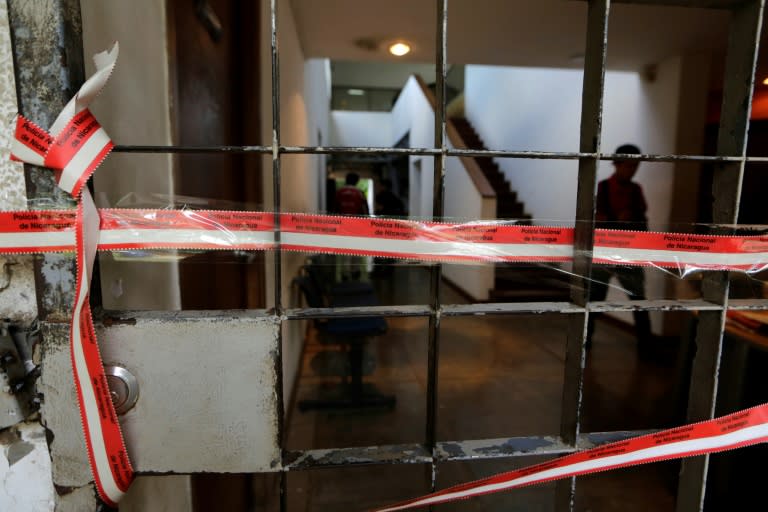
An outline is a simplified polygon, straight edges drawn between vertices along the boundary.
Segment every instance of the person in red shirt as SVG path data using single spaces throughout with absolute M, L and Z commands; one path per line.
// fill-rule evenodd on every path
M 337 190 L 335 197 L 335 205 L 336 213 L 347 215 L 369 215 L 368 203 L 365 196 L 361 190 L 357 186 L 359 179 L 359 175 L 355 173 L 348 173 L 345 178 L 345 185 Z
M 598 184 L 595 215 L 596 227 L 602 228 L 644 231 L 648 229 L 646 213 L 647 205 L 640 185 L 632 181 L 639 167 L 639 160 L 615 160 L 614 164 L 615 170 L 612 176 Z M 591 280 L 590 301 L 602 301 L 606 299 L 610 278 L 615 276 L 632 300 L 645 300 L 644 283 L 644 268 L 635 266 L 594 265 Z M 639 353 L 641 357 L 648 357 L 652 339 L 649 316 L 647 311 L 634 311 L 634 319 Z M 641 154 L 640 148 L 631 144 L 625 144 L 616 149 L 615 154 Z M 591 341 L 594 328 L 594 317 L 590 315 L 588 326 L 587 348 L 591 347 Z
M 348 173 L 345 178 L 345 185 L 336 191 L 334 209 L 335 213 L 343 215 L 369 215 L 369 208 L 365 195 L 357 186 L 360 178 L 358 174 L 354 173 Z M 342 282 L 350 279 L 359 280 L 364 273 L 367 266 L 365 257 L 342 255 L 337 258 L 338 269 Z

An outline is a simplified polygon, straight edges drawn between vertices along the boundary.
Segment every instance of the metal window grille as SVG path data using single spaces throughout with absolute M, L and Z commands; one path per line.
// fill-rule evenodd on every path
M 565 370 L 559 439 L 535 437 L 543 446 L 536 455 L 556 455 L 574 451 L 588 436 L 580 428 L 587 322 L 590 314 L 612 311 L 698 311 L 699 317 L 688 407 L 689 422 L 713 417 L 726 311 L 768 308 L 768 299 L 730 300 L 728 272 L 709 272 L 704 279 L 702 299 L 590 302 L 588 290 L 594 229 L 595 195 L 598 162 L 616 159 L 616 155 L 602 151 L 601 130 L 610 0 L 589 0 L 579 152 L 559 152 L 451 149 L 446 142 L 445 86 L 449 0 L 436 0 L 436 108 L 434 148 L 329 147 L 283 146 L 280 133 L 279 16 L 275 0 L 270 0 L 271 28 L 272 145 L 263 146 L 117 146 L 114 151 L 129 153 L 259 153 L 272 155 L 274 212 L 281 212 L 281 162 L 284 155 L 313 154 L 421 155 L 434 157 L 434 200 L 432 215 L 436 220 L 443 216 L 444 180 L 447 157 L 474 157 L 562 159 L 578 161 L 578 178 L 574 264 L 570 302 L 490 303 L 465 305 L 440 303 L 441 265 L 430 266 L 430 297 L 429 304 L 346 308 L 286 308 L 281 289 L 281 261 L 279 247 L 271 270 L 274 281 L 274 309 L 252 312 L 280 323 L 290 320 L 372 315 L 426 317 L 428 321 L 428 386 L 426 396 L 426 420 L 423 443 L 330 450 L 285 451 L 282 456 L 281 509 L 286 510 L 286 472 L 295 470 L 361 464 L 431 464 L 434 488 L 437 463 L 470 459 L 476 460 L 529 455 L 523 447 L 532 437 L 479 440 L 439 441 L 436 436 L 438 366 L 442 317 L 487 314 L 559 313 L 568 316 Z M 656 162 L 694 161 L 714 165 L 713 223 L 720 225 L 736 225 L 745 163 L 768 162 L 768 157 L 746 157 L 747 133 L 764 0 L 642 0 L 627 2 L 727 9 L 731 12 L 723 102 L 716 156 L 690 155 L 639 155 L 638 160 Z M 39 57 L 58 52 L 76 56 L 81 43 L 77 0 L 54 1 L 49 13 L 61 28 L 55 39 L 60 47 L 43 48 L 49 43 L 14 38 L 17 77 L 23 68 L 28 78 L 17 85 L 20 109 L 44 122 L 55 116 L 82 78 L 82 62 L 61 63 L 61 74 L 30 69 L 26 62 L 49 62 Z M 700 456 L 684 461 L 678 491 L 678 511 L 701 510 L 706 488 L 708 456 Z M 57 277 L 71 286 L 54 286 L 37 272 L 46 316 L 61 315 L 71 300 L 61 289 L 74 289 L 71 256 L 45 255 L 40 265 L 65 269 Z M 67 200 L 56 191 L 48 173 L 26 166 L 29 198 L 50 198 L 57 206 L 68 207 Z M 576 490 L 575 478 L 558 483 L 556 497 L 558 510 L 573 510 Z M 590 433 L 590 442 L 607 442 L 639 432 Z M 14 14 L 23 8 L 24 0 L 9 0 L 12 36 L 21 26 Z M 283 405 L 282 354 L 276 356 L 278 407 Z M 470 451 L 470 444 L 484 446 L 484 451 Z M 40 83 L 53 85 L 48 89 L 40 88 Z M 275 234 L 278 243 L 280 235 L 278 223 Z M 463 450 L 446 449 L 447 444 Z

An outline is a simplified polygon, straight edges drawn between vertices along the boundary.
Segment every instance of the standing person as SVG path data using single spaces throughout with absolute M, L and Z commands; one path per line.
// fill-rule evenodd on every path
M 647 231 L 646 202 L 640 185 L 632 181 L 639 167 L 639 160 L 617 160 L 613 163 L 615 170 L 612 176 L 598 183 L 596 206 L 596 227 L 600 228 L 621 229 L 639 231 Z M 598 265 L 593 267 L 590 297 L 590 301 L 604 301 L 607 295 L 608 283 L 612 276 L 616 277 L 621 285 L 633 300 L 645 300 L 644 285 L 644 268 L 637 266 Z M 652 338 L 648 311 L 634 311 L 634 318 L 639 354 L 643 357 L 648 357 Z M 631 144 L 623 144 L 616 149 L 616 154 L 641 154 L 640 148 Z M 592 335 L 594 330 L 594 318 L 591 314 L 588 325 L 587 347 L 591 346 Z
M 357 186 L 360 178 L 358 174 L 351 172 L 345 176 L 345 185 L 336 191 L 335 198 L 335 212 L 342 215 L 369 215 L 369 210 L 367 200 L 363 192 Z M 337 258 L 337 277 L 344 281 L 350 279 L 359 280 L 363 274 L 366 267 L 366 259 L 363 257 L 343 255 Z
M 365 196 L 361 190 L 356 186 L 360 179 L 358 174 L 354 173 L 348 173 L 345 178 L 345 185 L 336 191 L 335 200 L 336 213 L 347 215 L 369 215 L 368 203 Z
M 381 190 L 375 195 L 376 215 L 388 217 L 404 217 L 406 213 L 403 200 L 393 192 L 393 185 L 391 180 L 385 178 L 381 180 Z M 392 274 L 394 270 L 395 259 L 378 257 L 374 259 L 374 269 L 371 275 L 379 275 L 383 276 Z
M 394 193 L 392 181 L 388 179 L 382 179 L 381 182 L 382 190 L 375 195 L 376 211 L 376 215 L 400 217 L 405 215 L 405 209 L 403 200 Z

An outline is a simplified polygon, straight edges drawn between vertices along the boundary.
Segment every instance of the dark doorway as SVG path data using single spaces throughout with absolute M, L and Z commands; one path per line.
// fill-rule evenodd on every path
M 768 188 L 768 164 L 760 162 L 747 162 L 745 166 L 740 201 L 738 223 L 747 225 L 749 224 L 764 225 L 768 224 L 768 210 L 765 206 L 765 192 Z M 711 207 L 714 193 L 712 188 L 713 170 L 713 165 L 703 165 L 699 191 L 699 211 L 697 221 L 704 223 L 712 223 Z M 749 135 L 747 149 L 747 156 L 768 156 L 768 120 L 751 120 L 749 127 Z M 706 127 L 704 155 L 714 154 L 717 143 L 718 129 L 718 124 L 711 124 Z
M 172 0 L 169 4 L 169 46 L 174 54 L 175 141 L 178 145 L 195 146 L 259 144 L 260 138 L 260 95 L 259 36 L 260 2 L 249 2 Z M 257 154 L 191 154 L 176 155 L 175 191 L 178 206 L 211 209 L 253 210 L 262 208 L 261 156 Z M 236 255 L 228 251 L 211 251 L 188 256 L 180 264 L 180 283 L 183 309 L 227 309 L 264 307 L 264 256 L 262 252 Z

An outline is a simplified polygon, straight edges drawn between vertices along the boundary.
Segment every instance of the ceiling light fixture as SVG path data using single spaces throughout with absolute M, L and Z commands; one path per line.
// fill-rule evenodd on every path
M 365 95 L 365 91 L 362 89 L 358 89 L 354 88 L 352 89 L 348 89 L 347 92 L 349 95 L 356 96 L 361 96 Z
M 765 78 L 762 82 L 763 85 L 768 85 L 768 78 Z
M 411 51 L 411 47 L 407 43 L 403 42 L 397 42 L 390 45 L 388 49 L 389 53 L 397 57 L 401 57 L 407 54 Z

